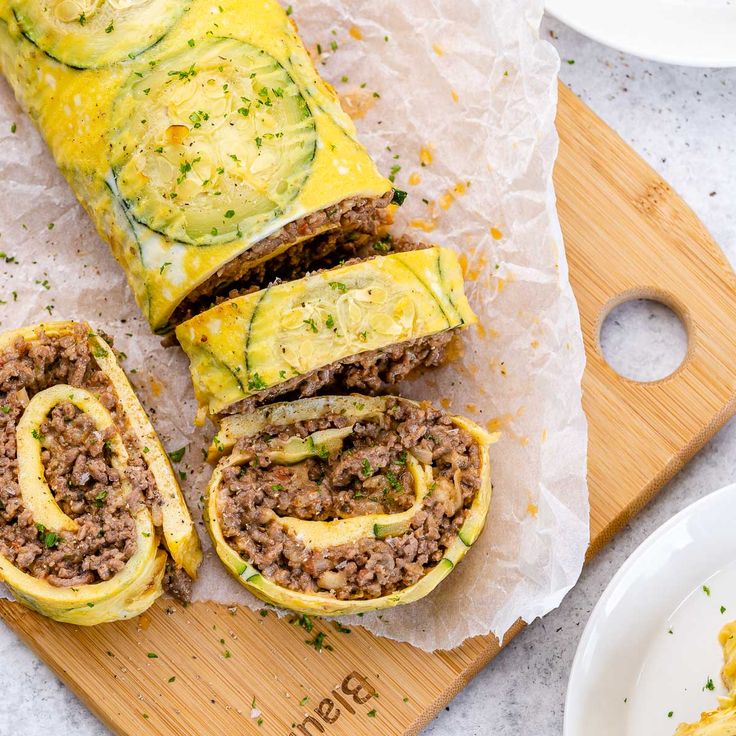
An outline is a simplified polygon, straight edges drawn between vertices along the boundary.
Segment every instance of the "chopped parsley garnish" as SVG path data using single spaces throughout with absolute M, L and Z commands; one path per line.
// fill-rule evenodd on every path
M 100 346 L 96 346 L 93 352 L 94 357 L 100 358 L 107 357 L 108 353 L 105 349 Z
M 168 679 L 168 683 L 172 683 L 175 682 L 176 678 L 176 676 L 173 676 Z
M 79 15 L 78 21 L 81 26 L 84 26 L 86 23 L 86 16 L 84 12 L 83 12 Z
M 158 658 L 158 655 L 154 652 L 149 652 L 148 651 L 147 656 L 150 659 L 154 659 Z
M 334 282 L 329 282 L 329 286 L 333 289 L 334 289 L 342 293 L 345 293 L 348 289 L 348 288 L 344 283 L 338 282 L 336 282 L 332 281 Z
M 310 616 L 306 614 L 299 614 L 292 622 L 292 624 L 297 625 L 303 628 L 308 632 L 312 632 L 314 625 Z
M 95 499 L 95 505 L 99 508 L 103 507 L 103 503 L 108 494 L 108 490 L 103 490 L 96 494 Z
M 324 632 L 320 632 L 315 635 L 313 639 L 309 640 L 305 640 L 305 643 L 315 648 L 318 652 L 324 649 L 328 651 L 332 651 L 333 647 L 329 644 L 325 643 L 326 638 L 326 634 Z
M 672 718 L 673 716 L 673 711 L 669 711 L 667 715 L 668 718 Z
M 721 605 L 720 608 L 720 613 L 723 614 L 725 613 L 727 609 L 726 608 L 725 606 Z
M 390 485 L 393 490 L 399 490 L 403 487 L 401 483 L 396 476 L 391 470 L 386 473 L 386 477 Z
M 53 532 L 47 532 L 44 537 L 44 543 L 47 548 L 52 548 L 58 545 L 61 540 L 61 538 L 57 533 Z
M 399 206 L 402 206 L 408 195 L 406 191 L 401 190 L 397 189 L 394 189 L 393 195 L 391 203 L 395 204 Z
M 286 10 L 286 14 L 287 16 L 291 16 L 293 12 L 293 8 L 292 5 L 288 5 Z
M 227 219 L 231 219 L 235 214 L 234 210 L 230 209 L 232 210 L 227 210 L 224 215 L 225 218 Z
M 284 370 L 280 370 L 279 373 L 280 378 L 285 379 L 286 377 L 286 371 Z
M 703 592 L 708 596 L 712 595 L 711 594 L 711 591 L 709 587 L 710 586 L 704 585 L 702 587 Z
M 170 262 L 164 262 L 160 268 L 160 274 L 163 274 L 164 270 L 169 266 L 173 264 Z
M 363 476 L 367 478 L 373 474 L 373 469 L 368 459 L 364 459 L 362 463 L 361 470 Z
M 190 47 L 194 47 L 195 46 L 195 42 L 193 38 L 190 38 L 187 43 Z
M 330 313 L 325 321 L 325 323 L 326 327 L 330 329 L 334 327 L 334 319 L 333 317 Z
M 351 633 L 351 629 L 346 627 L 345 627 L 338 622 L 333 622 L 335 623 L 335 627 L 338 632 L 338 633 L 349 634 Z
M 12 134 L 15 134 L 17 130 L 17 125 L 14 121 L 12 124 L 11 122 L 10 130 Z
M 312 317 L 303 321 L 309 328 L 312 332 L 317 333 L 318 329 L 315 321 Z
M 231 651 L 226 649 L 223 653 L 223 657 L 227 659 L 232 657 Z
M 705 685 L 703 689 L 704 690 L 708 689 L 707 690 L 711 691 L 715 690 L 715 686 L 713 681 L 711 677 L 708 677 Z
M 0 406 L 0 411 L 5 414 L 9 414 L 11 410 L 11 406 L 7 404 Z
M 279 492 L 284 490 L 284 486 L 280 484 L 273 484 L 271 489 L 275 492 Z
M 105 33 L 109 34 L 113 32 L 114 28 L 114 25 L 112 20 L 107 27 L 105 29 Z
M 309 696 L 307 695 L 306 695 L 299 701 L 299 705 L 302 706 L 306 705 L 306 704 L 309 700 Z
M 390 235 L 389 235 L 374 243 L 373 246 L 374 250 L 385 253 L 391 249 L 392 239 Z
M 377 713 L 376 709 L 371 709 L 367 714 L 368 717 L 375 718 L 377 715 Z
M 185 446 L 169 453 L 168 453 L 171 460 L 176 463 L 180 462 L 184 456 L 186 451 L 186 446 Z
M 250 376 L 248 380 L 248 390 L 253 391 L 260 390 L 266 388 L 267 384 L 260 376 L 257 372 L 253 372 Z
M 188 70 L 173 70 L 168 72 L 168 76 L 177 77 L 181 80 L 185 80 L 186 81 L 197 74 L 193 63 Z
M 392 461 L 395 464 L 402 465 L 406 465 L 407 455 L 406 451 L 401 451 L 403 452 L 400 452 L 397 458 Z
M 41 442 L 42 436 L 40 433 L 37 429 L 33 429 L 31 433 L 33 438 Z

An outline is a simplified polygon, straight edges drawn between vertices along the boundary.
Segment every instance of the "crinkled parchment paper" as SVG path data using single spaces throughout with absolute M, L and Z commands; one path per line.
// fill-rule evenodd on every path
M 454 363 L 402 387 L 407 396 L 429 398 L 504 434 L 492 452 L 494 492 L 487 528 L 458 569 L 432 594 L 420 602 L 355 620 L 372 631 L 429 649 L 453 647 L 470 636 L 492 632 L 501 636 L 518 617 L 530 621 L 556 607 L 578 577 L 588 539 L 588 507 L 586 483 L 586 425 L 579 398 L 584 356 L 576 306 L 569 286 L 551 179 L 557 144 L 554 122 L 558 58 L 552 47 L 538 39 L 542 0 L 516 0 L 299 0 L 292 5 L 304 39 L 319 57 L 320 71 L 338 90 L 356 119 L 360 135 L 382 167 L 409 196 L 396 221 L 394 230 L 455 248 L 463 254 L 470 298 L 482 325 L 467 332 Z M 0 329 L 56 318 L 85 319 L 114 336 L 116 346 L 128 356 L 124 363 L 168 450 L 188 447 L 178 466 L 191 507 L 198 516 L 209 469 L 202 461 L 202 450 L 213 431 L 193 429 L 195 406 L 184 355 L 177 349 L 163 349 L 139 314 L 122 273 L 75 200 L 38 135 L 3 81 L 0 85 L 0 248 L 3 252 Z M 209 551 L 194 597 L 259 607 L 259 602 L 232 580 Z

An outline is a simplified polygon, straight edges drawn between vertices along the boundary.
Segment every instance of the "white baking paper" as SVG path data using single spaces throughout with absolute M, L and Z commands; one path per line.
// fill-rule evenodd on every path
M 323 74 L 338 90 L 356 120 L 360 136 L 381 165 L 409 195 L 396 220 L 395 231 L 454 248 L 463 254 L 470 299 L 482 325 L 467 332 L 453 363 L 402 387 L 404 395 L 431 399 L 503 433 L 492 453 L 494 492 L 487 528 L 461 565 L 436 591 L 420 602 L 351 621 L 378 633 L 427 649 L 451 648 L 473 635 L 493 633 L 500 637 L 519 617 L 528 622 L 556 607 L 579 575 L 588 541 L 588 506 L 586 482 L 586 424 L 581 405 L 580 382 L 584 359 L 577 309 L 570 287 L 554 201 L 552 170 L 558 144 L 554 124 L 558 55 L 538 34 L 542 0 L 296 0 L 293 15 Z M 139 314 L 121 271 L 74 198 L 28 118 L 20 111 L 6 83 L 0 82 L 0 330 L 54 318 L 85 319 L 114 336 L 116 346 L 127 355 L 124 363 L 168 450 L 188 448 L 178 469 L 208 552 L 194 597 L 260 608 L 261 604 L 228 576 L 211 550 L 201 521 L 201 498 L 210 472 L 201 455 L 213 431 L 193 428 L 195 406 L 185 358 L 179 349 L 163 349 Z

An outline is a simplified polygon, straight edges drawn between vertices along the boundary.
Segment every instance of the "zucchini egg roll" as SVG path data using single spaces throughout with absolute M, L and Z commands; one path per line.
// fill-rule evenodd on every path
M 209 460 L 218 461 L 209 484 L 205 501 L 205 519 L 218 556 L 239 582 L 264 601 L 299 612 L 318 615 L 338 615 L 376 610 L 416 601 L 433 590 L 463 558 L 483 529 L 491 498 L 488 447 L 496 438 L 466 418 L 448 415 L 430 405 L 395 397 L 371 397 L 356 395 L 316 397 L 272 405 L 224 419 L 210 449 Z
M 145 611 L 165 589 L 186 602 L 202 556 L 198 536 L 167 456 L 107 341 L 85 323 L 55 322 L 0 334 L 0 431 L 3 449 L 0 466 L 0 581 L 7 584 L 18 601 L 54 620 L 88 626 L 133 617 Z
M 331 87 L 321 80 L 288 15 L 275 0 L 226 0 L 213 4 L 204 0 L 100 0 L 5 0 L 0 6 L 0 66 L 18 98 L 38 126 L 66 178 L 125 271 L 138 303 L 155 331 L 165 331 L 230 284 L 263 286 L 281 272 L 294 273 L 334 251 L 350 251 L 382 228 L 393 193 L 391 183 L 377 171 Z
M 226 301 L 176 327 L 176 336 L 188 356 L 195 393 L 200 404 L 211 415 L 239 413 L 282 395 L 310 396 L 325 387 L 335 385 L 375 393 L 399 381 L 416 368 L 437 365 L 443 357 L 445 347 L 458 329 L 477 322 L 464 294 L 462 271 L 455 252 L 434 247 L 377 257 L 318 272 L 295 281 L 276 283 L 265 289 Z

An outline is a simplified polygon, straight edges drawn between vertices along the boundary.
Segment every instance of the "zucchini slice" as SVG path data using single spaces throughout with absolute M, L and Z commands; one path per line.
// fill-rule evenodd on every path
M 204 40 L 142 72 L 134 72 L 123 86 L 114 107 L 111 161 L 119 192 L 133 218 L 171 240 L 194 245 L 222 244 L 251 235 L 285 213 L 308 178 L 317 140 L 315 124 L 303 95 L 284 67 L 264 50 L 233 39 Z
M 5 468 L 0 492 L 0 580 L 8 585 L 17 599 L 39 613 L 59 621 L 89 625 L 129 618 L 144 612 L 162 593 L 166 573 L 195 577 L 202 557 L 197 533 L 164 450 L 108 344 L 85 323 L 60 322 L 20 329 L 0 335 L 0 363 L 9 368 L 0 388 L 0 434 L 6 439 L 15 435 L 17 469 Z M 34 364 L 34 355 L 45 356 Z
M 291 391 L 299 378 L 346 358 L 431 336 L 474 323 L 476 319 L 464 295 L 462 271 L 455 252 L 436 247 L 383 256 L 315 274 L 293 282 L 286 282 L 223 303 L 180 325 L 176 331 L 177 338 L 190 359 L 195 392 L 200 403 L 212 414 L 218 414 L 237 402 L 269 389 Z
M 247 414 L 225 417 L 210 450 L 210 462 L 218 461 L 208 487 L 205 503 L 205 519 L 218 556 L 240 583 L 263 600 L 299 612 L 317 615 L 337 615 L 366 612 L 415 601 L 432 591 L 459 563 L 483 530 L 491 498 L 489 447 L 497 438 L 465 418 L 449 416 L 427 405 L 395 397 L 329 396 L 270 405 Z M 321 426 L 320 433 L 338 432 L 342 446 L 329 453 L 301 457 L 297 463 L 270 450 L 293 440 L 316 445 L 315 432 L 306 435 L 309 426 Z M 457 486 L 460 504 L 452 503 L 437 490 L 441 483 Z
M 156 43 L 167 33 L 187 7 L 185 0 L 11 0 L 11 6 L 21 31 L 28 39 L 48 55 L 66 65 L 80 69 L 101 67 L 126 59 L 135 57 Z

